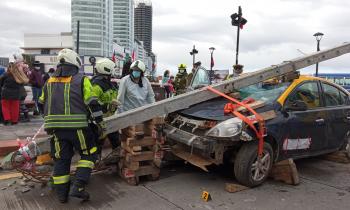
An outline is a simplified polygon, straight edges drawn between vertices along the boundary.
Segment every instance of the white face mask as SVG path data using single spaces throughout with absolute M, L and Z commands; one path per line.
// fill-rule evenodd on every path
M 35 67 L 35 70 L 40 70 L 40 67 Z

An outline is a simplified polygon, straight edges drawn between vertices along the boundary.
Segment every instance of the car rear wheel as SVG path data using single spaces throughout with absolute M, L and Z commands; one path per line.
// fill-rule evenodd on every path
M 260 162 L 258 158 L 257 151 L 258 145 L 256 141 L 251 143 L 247 143 L 242 146 L 238 152 L 234 164 L 234 173 L 236 178 L 238 182 L 244 185 L 249 187 L 253 187 L 262 184 L 267 178 L 272 167 L 273 161 L 273 149 L 269 143 L 264 143 L 264 148 L 262 157 Z

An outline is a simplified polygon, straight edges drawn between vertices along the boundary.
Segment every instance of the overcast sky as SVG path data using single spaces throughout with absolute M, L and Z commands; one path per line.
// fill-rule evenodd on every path
M 350 1 L 346 0 L 218 0 L 153 0 L 153 51 L 158 55 L 158 69 L 160 73 L 167 68 L 175 72 L 177 64 L 186 63 L 189 67 L 192 63 L 192 59 L 189 53 L 194 44 L 199 51 L 198 58 L 204 66 L 209 67 L 210 57 L 208 48 L 212 46 L 216 48 L 214 53 L 215 63 L 215 69 L 230 69 L 235 61 L 235 50 L 236 28 L 232 27 L 230 15 L 236 11 L 240 4 L 243 9 L 243 15 L 249 21 L 241 32 L 240 53 L 240 63 L 244 65 L 246 71 L 251 71 L 289 60 L 302 55 L 300 51 L 307 53 L 315 51 L 316 47 L 316 41 L 312 35 L 319 31 L 325 34 L 321 42 L 321 50 L 350 40 Z M 0 56 L 8 56 L 17 51 L 23 44 L 23 33 L 57 33 L 71 30 L 70 17 L 70 0 L 1 0 L 0 9 L 1 13 L 0 26 Z M 345 56 L 320 64 L 320 72 L 350 72 L 350 54 Z M 301 72 L 306 73 L 313 72 L 315 67 L 313 66 Z

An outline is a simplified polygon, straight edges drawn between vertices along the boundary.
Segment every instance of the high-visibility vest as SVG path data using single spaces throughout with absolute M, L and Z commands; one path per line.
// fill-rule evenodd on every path
M 51 77 L 45 85 L 43 90 L 43 94 L 45 99 L 44 106 L 44 114 L 45 130 L 49 129 L 72 128 L 83 128 L 88 127 L 88 111 L 87 106 L 88 102 L 84 101 L 84 76 L 80 74 L 75 74 L 77 75 L 66 77 Z

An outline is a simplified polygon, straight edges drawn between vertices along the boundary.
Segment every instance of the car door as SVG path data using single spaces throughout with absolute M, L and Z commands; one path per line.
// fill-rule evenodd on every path
M 283 139 L 282 151 L 284 156 L 295 158 L 313 155 L 327 147 L 326 134 L 326 114 L 322 105 L 322 101 L 320 95 L 320 87 L 318 81 L 306 81 L 296 87 L 287 98 L 286 102 L 283 109 L 286 110 L 284 130 L 282 135 Z M 305 109 L 301 111 L 289 110 L 288 107 L 291 107 L 298 102 L 306 105 Z
M 210 82 L 208 71 L 205 68 L 201 67 L 199 67 L 194 74 L 194 75 L 191 82 L 190 83 L 189 90 L 192 90 L 197 89 L 202 87 L 207 86 L 211 83 Z
M 327 114 L 327 118 L 328 126 L 327 133 L 328 149 L 335 149 L 339 148 L 343 145 L 346 138 L 350 129 L 350 115 L 349 96 L 347 93 L 334 85 L 325 82 L 321 82 L 322 86 L 322 93 L 324 102 L 325 110 Z

